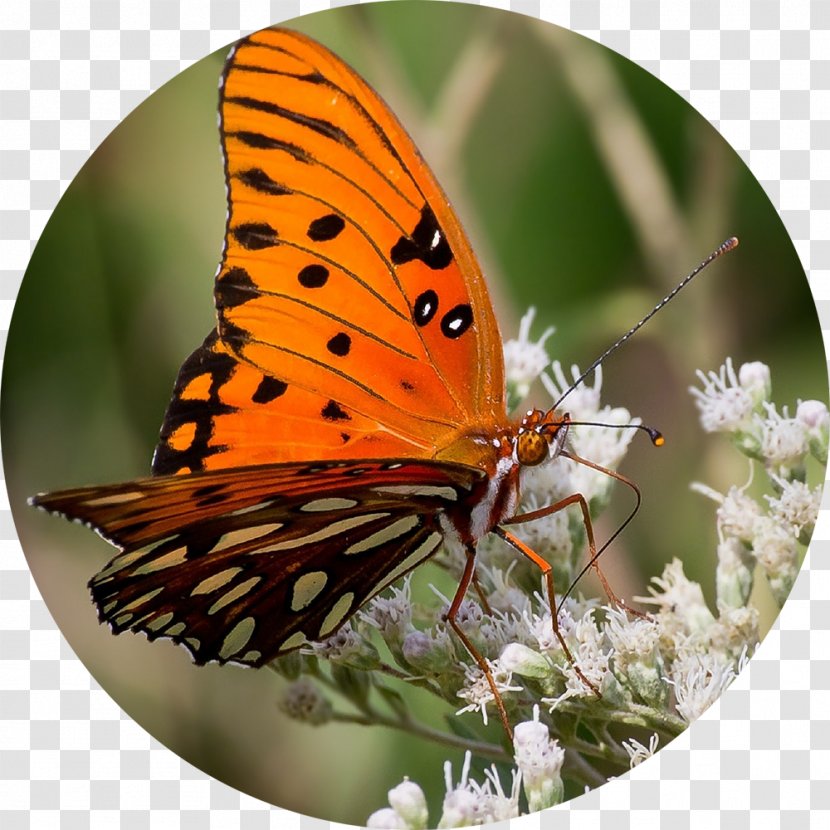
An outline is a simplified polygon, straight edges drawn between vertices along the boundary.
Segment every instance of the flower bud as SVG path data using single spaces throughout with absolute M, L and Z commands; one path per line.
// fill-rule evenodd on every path
M 403 819 L 407 830 L 422 830 L 426 827 L 428 819 L 428 811 L 425 796 L 422 789 L 415 783 L 406 778 L 402 783 L 390 790 L 388 796 L 390 805 L 398 816 Z

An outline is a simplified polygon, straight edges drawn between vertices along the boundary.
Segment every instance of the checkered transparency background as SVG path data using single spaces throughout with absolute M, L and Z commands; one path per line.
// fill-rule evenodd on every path
M 749 165 L 779 209 L 809 275 L 824 330 L 830 327 L 830 7 L 828 0 L 632 0 L 515 1 L 488 3 L 568 26 L 632 58 L 682 94 L 712 122 Z M 15 296 L 34 245 L 65 187 L 102 138 L 149 93 L 191 63 L 245 33 L 291 17 L 345 3 L 304 0 L 177 2 L 170 0 L 33 0 L 0 4 L 0 338 L 5 341 Z M 4 830 L 33 827 L 331 828 L 343 827 L 274 808 L 224 786 L 179 759 L 132 722 L 96 684 L 62 638 L 35 587 L 16 537 L 5 491 L 0 480 L 0 822 Z M 670 746 L 629 775 L 560 808 L 509 822 L 510 828 L 677 827 L 830 827 L 830 502 L 828 497 L 802 572 L 780 619 L 749 666 L 715 707 Z

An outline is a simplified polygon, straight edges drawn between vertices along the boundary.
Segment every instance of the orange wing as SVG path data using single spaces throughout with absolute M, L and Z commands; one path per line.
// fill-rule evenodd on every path
M 253 441 L 245 458 L 262 462 L 343 455 L 342 424 L 320 412 L 347 413 L 355 432 L 375 436 L 344 451 L 352 457 L 432 457 L 461 433 L 479 429 L 489 434 L 505 421 L 504 371 L 500 336 L 487 289 L 468 242 L 448 202 L 409 137 L 376 93 L 337 57 L 303 35 L 283 30 L 264 30 L 240 42 L 226 63 L 220 109 L 225 154 L 229 209 L 225 250 L 215 289 L 221 343 L 253 376 L 288 389 L 280 411 L 302 427 L 281 441 L 281 426 L 251 439 L 251 404 L 226 415 L 229 440 L 218 439 L 213 445 L 232 448 Z M 211 466 L 239 464 L 236 453 L 216 451 Z

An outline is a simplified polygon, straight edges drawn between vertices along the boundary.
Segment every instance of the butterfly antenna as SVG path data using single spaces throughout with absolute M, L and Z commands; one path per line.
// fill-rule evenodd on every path
M 739 243 L 737 237 L 730 237 L 716 249 L 684 278 L 680 282 L 674 289 L 659 302 L 653 309 L 603 353 L 582 373 L 555 403 L 553 409 L 558 410 L 564 399 L 572 392 L 608 357 L 629 339 L 659 311 L 669 302 L 695 277 L 717 258 L 737 247 Z

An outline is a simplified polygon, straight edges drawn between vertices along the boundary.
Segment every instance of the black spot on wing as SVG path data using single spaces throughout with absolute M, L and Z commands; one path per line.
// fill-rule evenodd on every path
M 312 289 L 319 288 L 325 285 L 329 278 L 329 270 L 325 267 L 319 264 L 311 264 L 303 268 L 298 275 L 298 281 L 303 287 Z
M 338 421 L 347 421 L 352 419 L 335 401 L 330 400 L 321 411 L 321 414 L 324 419 L 335 422 Z
M 448 243 L 431 209 L 426 204 L 421 212 L 421 218 L 411 234 L 407 236 L 401 236 L 390 251 L 391 260 L 396 265 L 401 265 L 416 259 L 421 261 L 431 269 L 438 270 L 446 268 L 453 261 L 453 255 Z
M 233 267 L 218 277 L 215 287 L 215 301 L 218 309 L 229 308 L 234 308 L 254 298 L 259 295 L 259 291 L 248 272 L 242 267 Z
M 457 339 L 467 331 L 473 322 L 473 313 L 470 304 L 459 304 L 446 313 L 441 320 L 441 330 L 445 337 L 452 339 Z
M 432 320 L 437 312 L 438 306 L 438 295 L 434 290 L 428 289 L 422 293 L 417 297 L 413 306 L 413 320 L 419 326 L 424 326 Z
M 273 180 L 260 168 L 251 168 L 237 174 L 237 178 L 245 184 L 258 192 L 265 193 L 271 195 L 286 195 L 292 193 L 289 189 L 279 184 Z
M 313 241 L 329 241 L 337 237 L 343 230 L 345 226 L 345 222 L 343 218 L 336 214 L 327 214 L 312 221 L 309 225 L 307 232 L 307 236 Z
M 329 352 L 338 357 L 344 357 L 349 354 L 351 347 L 351 338 L 345 332 L 341 332 L 331 338 L 327 343 L 327 348 Z
M 231 229 L 231 234 L 241 246 L 248 250 L 261 250 L 279 244 L 278 235 L 275 229 L 265 222 L 252 222 L 240 224 Z
M 269 376 L 264 376 L 252 396 L 252 402 L 261 404 L 269 403 L 284 394 L 288 388 L 285 382 Z

